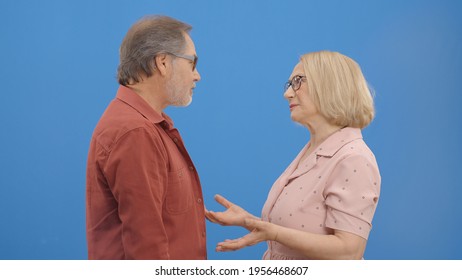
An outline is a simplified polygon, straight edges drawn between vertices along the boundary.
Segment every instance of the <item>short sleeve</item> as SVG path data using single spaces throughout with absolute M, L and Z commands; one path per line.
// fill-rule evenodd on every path
M 380 186 L 381 180 L 377 164 L 373 158 L 369 158 L 364 155 L 360 154 L 358 155 L 350 155 L 340 160 L 335 167 L 327 181 L 324 193 L 325 201 L 327 207 L 326 224 L 327 227 L 352 233 L 362 237 L 367 240 L 372 226 L 372 221 L 376 208 L 380 192 Z

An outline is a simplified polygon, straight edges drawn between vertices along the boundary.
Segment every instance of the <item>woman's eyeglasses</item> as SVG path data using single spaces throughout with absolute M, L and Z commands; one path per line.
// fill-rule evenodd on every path
M 286 82 L 284 88 L 284 92 L 286 92 L 290 86 L 295 91 L 297 91 L 301 86 L 302 81 L 306 78 L 306 76 L 296 75 L 290 81 Z

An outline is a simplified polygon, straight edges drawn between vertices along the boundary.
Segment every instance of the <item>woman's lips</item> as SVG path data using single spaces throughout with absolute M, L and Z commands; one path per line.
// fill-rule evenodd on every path
M 298 104 L 297 104 L 290 104 L 289 106 L 291 111 L 294 107 L 298 106 Z

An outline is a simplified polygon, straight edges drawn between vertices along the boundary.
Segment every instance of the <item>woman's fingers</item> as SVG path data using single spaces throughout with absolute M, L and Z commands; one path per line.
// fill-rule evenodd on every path
M 222 214 L 221 212 L 217 212 L 209 211 L 205 213 L 206 218 L 210 221 L 214 223 L 221 224 L 219 225 L 224 225 L 224 224 L 221 218 Z
M 217 222 L 215 218 L 211 212 L 210 211 L 206 211 L 208 212 L 205 212 L 205 217 L 210 221 L 214 223 L 218 223 Z
M 262 241 L 257 232 L 252 232 L 240 238 L 232 240 L 226 240 L 217 244 L 216 250 L 219 252 L 232 251 L 241 249 L 248 246 L 252 246 Z
M 215 197 L 214 197 L 217 202 L 222 205 L 226 208 L 230 208 L 233 204 L 222 196 L 218 194 L 216 194 Z
M 237 238 L 239 239 L 230 240 L 226 240 L 217 244 L 216 249 L 217 253 L 218 252 L 234 251 L 243 248 L 247 246 L 243 240 L 243 238 Z
M 218 212 L 208 211 L 205 214 L 206 218 L 210 221 L 214 223 L 221 224 L 223 224 L 219 216 L 222 213 Z

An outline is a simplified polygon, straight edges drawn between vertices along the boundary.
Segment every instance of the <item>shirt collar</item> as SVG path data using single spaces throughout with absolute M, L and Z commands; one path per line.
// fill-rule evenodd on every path
M 315 152 L 316 155 L 321 156 L 331 157 L 339 150 L 345 145 L 357 139 L 363 139 L 362 134 L 360 129 L 351 127 L 345 127 L 330 136 L 319 146 Z
M 120 100 L 133 108 L 137 111 L 147 119 L 154 124 L 160 123 L 163 127 L 168 128 L 173 127 L 173 122 L 171 118 L 163 112 L 160 114 L 153 109 L 143 98 L 131 89 L 127 87 L 120 85 L 117 93 L 116 98 Z

